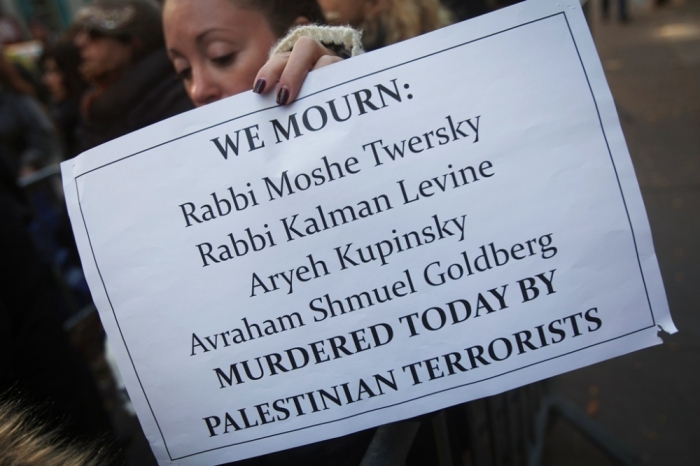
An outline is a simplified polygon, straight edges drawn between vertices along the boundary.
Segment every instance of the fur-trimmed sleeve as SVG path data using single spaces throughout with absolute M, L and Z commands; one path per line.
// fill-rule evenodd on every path
M 364 52 L 361 41 L 361 33 L 357 30 L 348 26 L 333 26 L 305 25 L 291 29 L 288 34 L 274 45 L 269 54 L 270 58 L 279 53 L 291 51 L 297 40 L 302 37 L 309 37 L 319 42 L 336 53 L 343 58 L 347 58 L 358 55 Z

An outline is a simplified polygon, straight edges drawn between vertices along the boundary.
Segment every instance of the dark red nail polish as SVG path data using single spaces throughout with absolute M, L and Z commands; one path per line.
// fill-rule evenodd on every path
M 282 87 L 279 91 L 277 97 L 277 104 L 281 105 L 285 105 L 288 101 L 289 97 L 289 91 L 286 87 Z
M 260 94 L 264 91 L 266 86 L 266 82 L 264 78 L 260 78 L 255 84 L 253 91 L 255 93 Z

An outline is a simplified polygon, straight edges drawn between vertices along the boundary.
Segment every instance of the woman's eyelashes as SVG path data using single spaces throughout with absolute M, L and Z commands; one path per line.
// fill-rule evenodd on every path
M 236 55 L 235 51 L 227 54 L 221 55 L 211 59 L 212 62 L 218 66 L 226 66 L 230 64 L 234 61 Z
M 218 56 L 209 60 L 219 67 L 224 67 L 228 66 L 233 63 L 236 57 L 236 52 Z M 177 74 L 181 80 L 186 81 L 191 80 L 192 76 L 192 67 L 186 67 L 179 70 L 177 70 Z
M 192 75 L 192 72 L 190 67 L 177 71 L 177 74 L 181 80 L 186 81 L 190 80 Z

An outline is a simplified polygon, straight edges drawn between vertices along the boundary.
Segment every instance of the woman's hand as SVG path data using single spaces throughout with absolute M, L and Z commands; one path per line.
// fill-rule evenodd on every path
M 254 92 L 262 94 L 273 89 L 275 84 L 279 83 L 277 94 L 277 104 L 284 105 L 295 100 L 303 82 L 309 72 L 343 60 L 319 42 L 309 37 L 300 37 L 295 43 L 292 51 L 275 54 L 260 70 L 255 78 Z

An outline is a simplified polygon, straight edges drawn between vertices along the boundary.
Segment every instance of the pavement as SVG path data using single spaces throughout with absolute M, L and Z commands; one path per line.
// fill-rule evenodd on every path
M 631 22 L 622 24 L 614 20 L 601 21 L 596 3 L 591 5 L 592 30 L 617 108 L 644 198 L 671 312 L 680 333 L 662 336 L 664 344 L 559 376 L 554 385 L 622 444 L 628 445 L 643 465 L 698 465 L 700 455 L 700 73 L 700 0 L 689 0 L 646 11 L 632 10 Z M 557 422 L 548 435 L 544 465 L 604 465 L 615 464 L 565 422 Z

